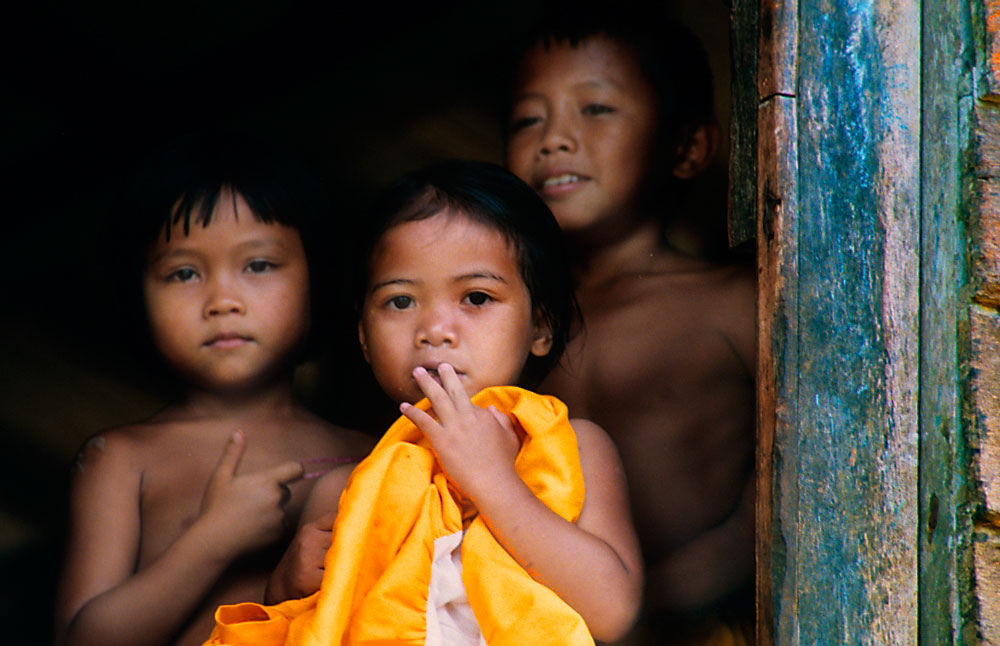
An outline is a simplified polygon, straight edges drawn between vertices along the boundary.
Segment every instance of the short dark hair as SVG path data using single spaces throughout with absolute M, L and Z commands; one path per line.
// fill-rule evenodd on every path
M 447 210 L 459 212 L 502 233 L 514 248 L 522 278 L 530 294 L 533 311 L 551 327 L 553 342 L 549 353 L 543 357 L 528 357 L 519 385 L 534 388 L 559 361 L 575 327 L 580 321 L 572 269 L 562 232 L 550 210 L 534 190 L 510 172 L 492 163 L 451 160 L 406 174 L 389 186 L 375 203 L 365 220 L 353 284 L 354 305 L 360 314 L 370 280 L 371 258 L 377 244 L 386 232 L 400 223 L 425 219 Z
M 309 270 L 311 331 L 322 330 L 330 314 L 328 299 L 329 272 L 323 265 L 324 254 L 319 249 L 332 212 L 326 193 L 316 176 L 299 156 L 277 142 L 249 133 L 233 131 L 190 134 L 176 139 L 146 158 L 121 206 L 122 234 L 118 242 L 121 248 L 119 256 L 125 263 L 128 285 L 122 286 L 137 298 L 141 296 L 141 278 L 146 268 L 148 251 L 160 235 L 170 236 L 173 227 L 180 224 L 185 235 L 195 226 L 209 227 L 216 207 L 231 199 L 234 211 L 237 194 L 244 199 L 257 222 L 282 224 L 297 230 L 303 243 Z M 302 358 L 317 354 L 323 334 L 309 333 Z M 136 307 L 145 324 L 144 308 Z
M 641 70 L 654 90 L 659 106 L 659 122 L 664 136 L 674 143 L 683 128 L 715 120 L 713 78 L 706 51 L 700 41 L 686 26 L 666 15 L 662 6 L 656 3 L 639 3 L 621 0 L 616 2 L 555 2 L 527 35 L 518 42 L 510 67 L 512 87 L 517 68 L 529 51 L 536 46 L 548 47 L 557 43 L 568 43 L 574 48 L 589 38 L 602 35 L 630 49 L 635 56 Z M 512 106 L 508 105 L 505 114 L 509 115 Z

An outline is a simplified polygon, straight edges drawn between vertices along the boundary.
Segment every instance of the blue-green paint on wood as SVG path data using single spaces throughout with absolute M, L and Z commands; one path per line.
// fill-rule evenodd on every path
M 886 378 L 889 334 L 907 334 L 906 330 L 887 331 L 885 291 L 887 214 L 883 213 L 885 182 L 882 142 L 886 132 L 909 127 L 908 116 L 892 112 L 900 75 L 915 73 L 907 68 L 886 69 L 880 54 L 886 40 L 897 35 L 886 32 L 874 3 L 824 3 L 799 4 L 798 151 L 799 166 L 798 301 L 799 359 L 797 369 L 798 427 L 793 437 L 778 438 L 786 479 L 795 486 L 796 519 L 782 518 L 789 558 L 785 576 L 793 578 L 788 589 L 794 598 L 780 601 L 794 606 L 794 619 L 778 627 L 779 643 L 871 643 L 882 606 L 889 606 L 891 563 L 880 555 L 905 520 L 906 492 L 895 491 L 885 472 L 893 433 L 908 431 L 894 428 L 893 406 L 908 405 L 890 400 Z

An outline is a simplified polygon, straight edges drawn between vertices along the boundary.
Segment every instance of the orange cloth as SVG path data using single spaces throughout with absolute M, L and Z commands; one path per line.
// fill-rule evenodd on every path
M 325 573 L 320 591 L 311 596 L 271 606 L 249 603 L 220 607 L 216 613 L 217 625 L 206 644 L 235 646 L 252 645 L 331 646 L 345 644 L 424 644 L 426 628 L 426 609 L 435 539 L 468 527 L 461 547 L 462 577 L 468 599 L 487 644 L 497 646 L 533 644 L 590 645 L 594 643 L 582 618 L 553 592 L 530 577 L 494 538 L 468 501 L 450 487 L 425 437 L 413 423 L 403 416 L 392 425 L 369 456 L 352 473 L 339 504 L 333 542 L 325 560 Z M 565 519 L 575 523 L 584 502 L 584 486 L 575 434 L 568 422 L 566 406 L 557 399 L 513 387 L 492 387 L 479 392 L 471 401 L 484 408 L 493 405 L 510 416 L 526 433 L 514 465 L 518 474 L 540 500 Z M 417 406 L 426 410 L 430 405 L 423 399 Z

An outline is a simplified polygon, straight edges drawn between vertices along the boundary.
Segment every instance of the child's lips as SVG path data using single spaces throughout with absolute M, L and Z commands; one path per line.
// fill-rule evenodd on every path
M 536 183 L 536 190 L 544 196 L 555 197 L 567 194 L 573 192 L 590 179 L 586 176 L 572 171 L 560 171 L 549 174 L 540 181 Z
M 203 345 L 208 348 L 224 350 L 238 348 L 252 341 L 252 337 L 236 333 L 223 333 L 214 336 L 207 340 Z

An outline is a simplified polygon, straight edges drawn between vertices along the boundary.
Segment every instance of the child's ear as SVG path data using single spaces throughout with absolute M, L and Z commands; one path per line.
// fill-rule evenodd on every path
M 368 348 L 366 341 L 366 338 L 362 323 L 359 319 L 357 326 L 359 341 L 362 353 L 366 362 L 370 363 Z
M 679 179 L 684 180 L 691 179 L 706 170 L 713 160 L 718 147 L 719 137 L 719 131 L 717 125 L 713 123 L 703 123 L 683 129 L 678 145 L 676 161 L 673 168 L 673 175 Z
M 532 355 L 541 357 L 547 355 L 551 349 L 553 344 L 553 338 L 551 325 L 540 314 L 536 314 L 533 329 L 533 338 L 530 351 Z

